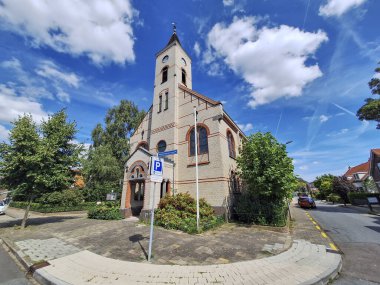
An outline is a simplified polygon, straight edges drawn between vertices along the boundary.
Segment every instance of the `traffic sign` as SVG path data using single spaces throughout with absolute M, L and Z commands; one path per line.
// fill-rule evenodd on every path
M 169 151 L 163 152 L 159 152 L 158 155 L 160 157 L 171 155 L 177 154 L 179 152 L 176 150 L 171 150 Z
M 150 175 L 150 179 L 152 182 L 161 183 L 163 180 L 162 176 L 154 175 Z
M 151 163 L 150 172 L 151 175 L 162 176 L 163 174 L 163 159 L 157 158 L 159 157 L 153 157 L 152 155 L 151 159 Z

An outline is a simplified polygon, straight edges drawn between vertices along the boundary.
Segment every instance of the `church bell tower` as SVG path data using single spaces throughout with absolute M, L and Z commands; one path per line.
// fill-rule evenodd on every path
M 189 56 L 183 48 L 176 32 L 176 28 L 174 24 L 172 34 L 166 46 L 156 54 L 153 103 L 152 110 L 152 140 L 150 144 L 150 150 L 155 147 L 158 152 L 172 150 L 177 148 L 178 138 L 178 134 L 177 130 L 179 101 L 178 99 L 179 93 L 179 84 L 183 85 L 191 89 L 192 87 L 192 81 L 191 60 Z M 163 141 L 165 142 L 165 148 Z

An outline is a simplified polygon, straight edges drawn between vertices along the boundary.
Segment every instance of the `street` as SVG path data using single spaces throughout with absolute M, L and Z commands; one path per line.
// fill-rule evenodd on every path
M 321 202 L 317 202 L 317 209 L 309 210 L 311 215 L 321 226 L 325 231 L 334 241 L 343 252 L 343 266 L 340 278 L 333 284 L 376 284 L 380 283 L 380 216 L 366 214 L 364 209 L 356 209 L 352 207 L 345 207 L 342 205 L 334 205 Z
M 29 285 L 31 284 L 25 276 L 24 272 L 22 272 L 20 268 L 15 264 L 15 262 L 4 249 L 0 244 L 0 284 L 3 285 Z

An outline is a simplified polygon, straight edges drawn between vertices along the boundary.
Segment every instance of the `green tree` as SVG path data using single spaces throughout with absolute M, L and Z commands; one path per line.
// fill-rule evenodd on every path
M 377 123 L 377 129 L 380 129 L 380 99 L 368 98 L 364 100 L 366 102 L 357 112 L 357 117 L 361 120 L 369 120 L 376 121 Z M 376 67 L 375 72 L 379 74 L 378 75 L 371 79 L 369 83 L 368 82 L 370 90 L 371 88 L 371 93 L 374 95 L 380 95 L 380 67 Z
M 92 132 L 92 137 L 95 148 L 101 145 L 107 144 L 111 147 L 113 155 L 118 161 L 121 168 L 123 167 L 129 155 L 130 149 L 129 140 L 135 129 L 138 127 L 145 115 L 145 111 L 139 111 L 136 105 L 132 102 L 125 100 L 121 100 L 120 104 L 108 110 L 105 119 L 105 129 L 99 123 Z
M 320 192 L 319 194 L 319 198 L 325 199 L 328 195 L 332 193 L 333 189 L 332 183 L 333 183 L 334 176 L 331 174 L 325 174 L 321 176 L 318 176 L 314 182 L 315 187 L 317 187 L 318 188 Z
M 105 127 L 98 123 L 92 132 L 93 147 L 89 150 L 87 158 L 83 160 L 85 181 L 86 179 L 85 195 L 87 200 L 104 200 L 107 193 L 112 191 L 116 192 L 120 190 L 119 182 L 123 175 L 123 171 L 125 163 L 130 153 L 130 145 L 129 140 L 134 131 L 139 125 L 145 116 L 145 111 L 139 111 L 136 105 L 132 102 L 125 100 L 121 100 L 120 104 L 108 110 L 105 119 Z
M 13 197 L 17 200 L 24 200 L 29 201 L 21 227 L 25 227 L 31 202 L 43 194 L 63 190 L 70 186 L 73 181 L 73 177 L 70 168 L 79 162 L 78 154 L 82 148 L 72 142 L 76 133 L 75 124 L 67 122 L 67 116 L 63 110 L 47 118 L 47 121 L 43 121 L 39 131 L 31 115 L 25 115 L 19 118 L 13 123 L 13 127 L 10 133 L 9 144 L 3 143 L 0 148 L 0 171 L 3 186 L 14 191 Z
M 355 187 L 347 180 L 341 177 L 334 177 L 332 183 L 333 192 L 337 194 L 341 197 L 345 205 L 348 201 L 349 203 L 348 193 L 351 191 L 355 191 Z
M 364 182 L 364 185 L 367 192 L 373 192 L 371 193 L 377 192 L 377 189 L 376 184 L 374 180 L 370 175 L 369 178 L 368 176 Z
M 9 136 L 9 144 L 2 143 L 0 149 L 0 174 L 2 177 L 1 181 L 4 187 L 14 191 L 16 195 L 20 195 L 26 197 L 28 204 L 21 226 L 25 227 L 28 214 L 32 200 L 37 195 L 40 188 L 41 175 L 40 168 L 41 161 L 40 150 L 41 147 L 40 138 L 37 131 L 37 127 L 33 120 L 31 115 L 24 115 L 23 117 L 19 117 L 16 121 L 12 122 L 13 127 Z
M 240 175 L 247 187 L 247 191 L 255 195 L 263 197 L 270 197 L 278 201 L 282 201 L 286 198 L 291 198 L 292 192 L 296 189 L 298 182 L 293 172 L 294 168 L 292 163 L 292 159 L 287 156 L 286 145 L 278 142 L 272 134 L 259 132 L 248 137 L 247 141 L 244 142 L 240 155 L 237 160 Z
M 120 172 L 119 164 L 117 160 L 113 155 L 110 145 L 101 145 L 97 147 L 89 150 L 88 158 L 83 161 L 83 173 L 86 179 L 86 186 L 84 190 L 85 198 L 88 201 L 98 201 L 105 200 L 107 193 L 114 192 L 120 192 L 119 182 L 122 177 L 122 172 Z
M 79 155 L 83 150 L 83 146 L 79 144 L 74 143 L 75 135 L 77 131 L 75 122 L 68 122 L 67 115 L 64 110 L 62 110 L 50 116 L 47 120 L 42 122 L 41 127 L 41 133 L 42 137 L 41 141 L 43 162 L 42 162 L 40 167 L 42 172 L 40 184 L 41 184 L 41 191 L 44 192 L 61 191 L 71 186 L 74 181 L 74 177 L 71 168 L 79 164 Z

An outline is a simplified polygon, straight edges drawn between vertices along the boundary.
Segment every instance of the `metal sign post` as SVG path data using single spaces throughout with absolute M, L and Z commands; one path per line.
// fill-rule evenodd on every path
M 195 105 L 194 108 L 194 119 L 195 131 L 194 135 L 195 143 L 195 153 L 196 179 L 196 216 L 197 230 L 199 233 L 199 221 L 200 217 L 199 212 L 199 193 L 198 174 L 198 146 L 197 127 L 197 111 Z
M 153 157 L 151 158 L 150 169 L 150 180 L 154 182 L 154 185 L 152 195 L 151 194 L 152 200 L 151 216 L 150 231 L 149 247 L 148 252 L 148 261 L 149 263 L 151 259 L 152 245 L 153 239 L 154 213 L 155 203 L 154 203 L 156 184 L 157 182 L 160 183 L 162 182 L 163 168 L 163 160 L 159 158 L 158 157 Z

